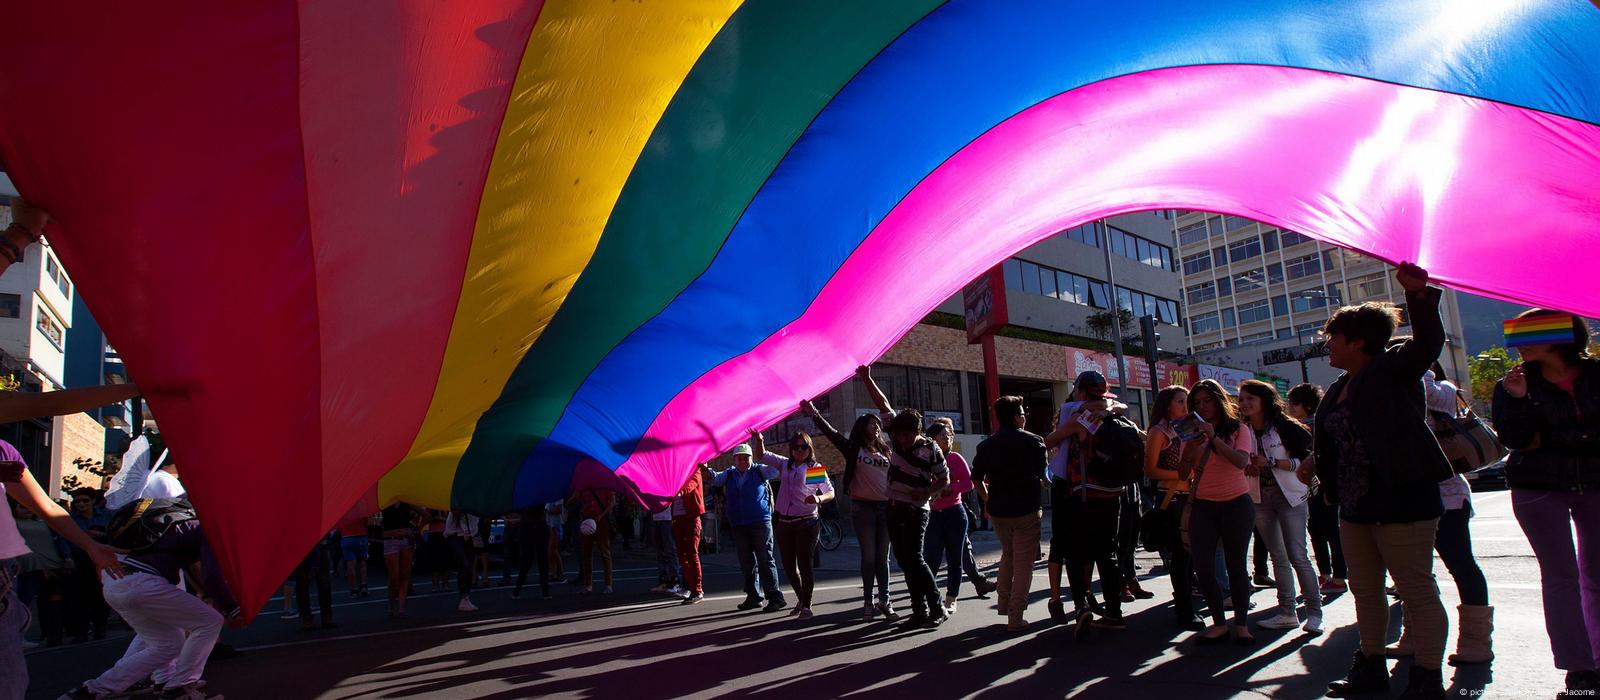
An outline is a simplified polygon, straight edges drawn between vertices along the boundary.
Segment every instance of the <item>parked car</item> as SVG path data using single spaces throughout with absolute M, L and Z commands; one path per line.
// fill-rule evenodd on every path
M 1474 492 L 1493 490 L 1502 490 L 1507 488 L 1506 469 L 1506 459 L 1504 458 L 1464 475 Z

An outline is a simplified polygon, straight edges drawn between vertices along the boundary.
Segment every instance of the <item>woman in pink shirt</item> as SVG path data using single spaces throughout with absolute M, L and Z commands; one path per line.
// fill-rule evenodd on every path
M 936 572 L 944 561 L 949 561 L 944 602 L 947 615 L 955 613 L 957 596 L 962 577 L 962 560 L 968 522 L 966 510 L 961 500 L 963 494 L 973 489 L 970 467 L 962 455 L 952 450 L 953 423 L 950 418 L 941 417 L 932 422 L 926 432 L 945 453 L 951 484 L 930 501 L 931 515 L 925 536 L 924 553 L 931 570 Z
M 1214 623 L 1196 636 L 1197 644 L 1218 643 L 1229 631 L 1224 614 L 1221 591 L 1215 575 L 1215 551 L 1219 545 L 1223 548 L 1234 608 L 1234 639 L 1241 644 L 1253 643 L 1246 617 L 1249 607 L 1251 584 L 1246 564 L 1248 547 L 1254 529 L 1255 515 L 1249 485 L 1249 457 L 1256 450 L 1254 431 L 1240 421 L 1233 401 L 1216 381 L 1207 379 L 1194 384 L 1189 395 L 1189 409 L 1203 420 L 1198 425 L 1202 435 L 1185 446 L 1185 460 L 1180 465 L 1179 474 L 1193 482 L 1189 521 L 1190 542 L 1197 579 Z

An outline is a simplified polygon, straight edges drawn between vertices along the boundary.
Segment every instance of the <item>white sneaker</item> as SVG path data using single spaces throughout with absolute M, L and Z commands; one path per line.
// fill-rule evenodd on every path
M 676 585 L 666 591 L 669 594 L 680 598 L 688 596 L 688 591 L 681 586 Z
M 479 610 L 469 599 L 464 597 L 459 601 L 457 610 L 460 612 L 475 612 Z
M 1294 629 L 1300 626 L 1300 620 L 1293 614 L 1280 612 L 1278 615 L 1263 621 L 1256 624 L 1261 627 L 1267 629 Z
M 1303 630 L 1307 633 L 1314 636 L 1322 634 L 1322 620 L 1320 616 L 1316 615 L 1309 615 L 1304 625 Z
M 947 595 L 944 600 L 944 607 L 947 614 L 954 614 L 957 609 L 957 600 L 955 596 Z

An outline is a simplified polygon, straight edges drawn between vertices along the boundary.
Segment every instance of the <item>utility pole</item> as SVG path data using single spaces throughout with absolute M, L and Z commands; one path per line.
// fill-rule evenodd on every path
M 1114 274 L 1110 249 L 1109 230 L 1103 219 L 1095 223 L 1100 235 L 1100 242 L 1104 254 L 1105 268 L 1108 283 L 1112 320 L 1112 335 L 1117 366 L 1117 380 L 1119 391 L 1125 393 L 1127 389 L 1126 375 L 1126 364 L 1123 347 L 1123 341 L 1120 320 L 1121 307 L 1118 302 L 1117 287 Z

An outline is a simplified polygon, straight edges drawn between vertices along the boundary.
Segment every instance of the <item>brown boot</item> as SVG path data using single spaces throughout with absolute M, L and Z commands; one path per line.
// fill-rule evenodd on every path
M 1456 653 L 1449 655 L 1449 664 L 1456 665 L 1491 662 L 1494 657 L 1491 642 L 1491 635 L 1493 628 L 1493 606 L 1458 605 L 1459 627 Z

